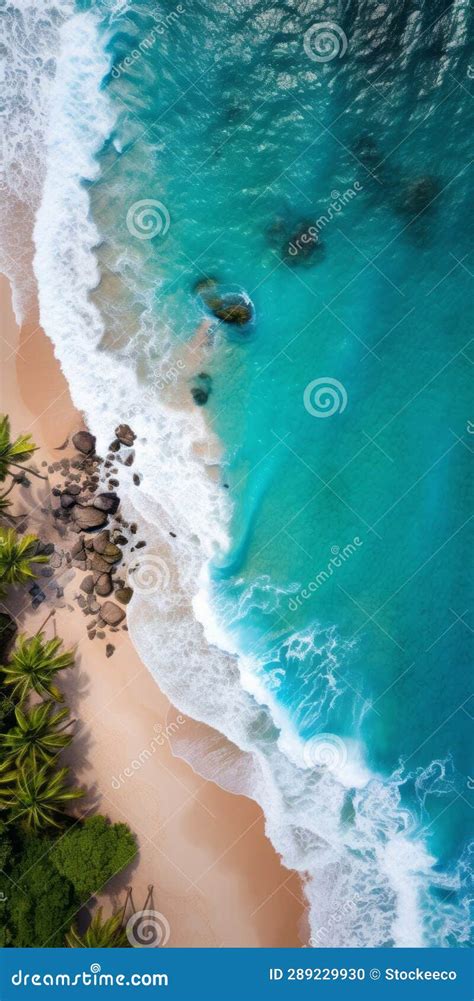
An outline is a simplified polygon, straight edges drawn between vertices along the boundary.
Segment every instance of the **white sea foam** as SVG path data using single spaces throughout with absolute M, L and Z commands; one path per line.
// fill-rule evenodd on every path
M 76 14 L 61 31 L 61 50 L 51 98 L 46 180 L 35 229 L 37 274 L 42 321 L 53 342 L 77 406 L 83 410 L 102 450 L 107 446 L 116 424 L 133 413 L 137 460 L 143 479 L 139 490 L 133 487 L 130 473 L 124 466 L 121 484 L 124 508 L 140 520 L 149 543 L 145 555 L 165 562 L 167 571 L 156 588 L 137 590 L 128 611 L 131 636 L 139 652 L 164 691 L 180 709 L 226 735 L 246 756 L 241 781 L 234 771 L 234 791 L 251 792 L 265 812 L 267 833 L 288 867 L 302 872 L 309 902 L 313 944 L 337 946 L 423 943 L 422 912 L 433 875 L 432 860 L 411 829 L 411 819 L 400 804 L 399 775 L 388 782 L 368 773 L 359 744 L 346 745 L 347 760 L 337 769 L 307 761 L 301 741 L 263 679 L 260 663 L 237 656 L 236 645 L 216 617 L 209 591 L 208 563 L 214 554 L 227 546 L 228 499 L 207 473 L 206 464 L 195 449 L 208 438 L 202 413 L 169 406 L 144 392 L 137 371 L 136 347 L 104 347 L 104 319 L 88 293 L 98 285 L 99 273 L 93 250 L 101 238 L 89 215 L 89 198 L 82 181 L 94 182 L 99 172 L 94 156 L 113 127 L 115 117 L 99 84 L 108 67 L 93 14 Z M 331 700 L 339 696 L 334 668 L 339 651 L 335 631 L 322 635 L 317 631 L 291 639 L 293 658 L 302 665 L 309 649 L 318 651 Z M 207 759 L 195 762 L 196 746 L 188 751 L 193 765 L 219 780 L 218 767 L 209 746 L 202 749 Z M 328 707 L 320 690 L 322 713 Z M 140 358 L 141 370 L 146 364 L 146 354 Z

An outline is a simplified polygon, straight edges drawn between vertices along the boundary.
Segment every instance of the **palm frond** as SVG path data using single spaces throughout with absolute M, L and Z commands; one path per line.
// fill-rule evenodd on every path
M 32 637 L 19 636 L 12 653 L 9 664 L 0 666 L 0 673 L 3 677 L 4 685 L 9 686 L 13 697 L 17 698 L 21 705 L 30 692 L 34 691 L 43 698 L 50 698 L 57 702 L 63 701 L 63 697 L 55 682 L 58 673 L 74 665 L 74 653 L 71 649 L 61 652 L 62 640 L 57 637 L 46 641 L 42 632 Z
M 4 415 L 0 419 L 0 481 L 4 481 L 8 474 L 10 465 L 18 466 L 28 461 L 37 449 L 37 447 L 29 434 L 20 436 L 12 442 L 11 439 L 10 422 L 8 416 Z

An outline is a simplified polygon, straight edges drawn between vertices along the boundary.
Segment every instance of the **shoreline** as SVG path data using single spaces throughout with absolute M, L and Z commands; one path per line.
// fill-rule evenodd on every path
M 105 645 L 88 638 L 81 610 L 74 602 L 81 583 L 76 570 L 65 588 L 64 606 L 55 610 L 53 620 L 66 645 L 77 644 L 77 667 L 63 687 L 79 723 L 73 748 L 81 747 L 81 754 L 64 752 L 63 760 L 71 766 L 75 782 L 86 782 L 90 792 L 80 811 L 95 808 L 115 821 L 127 821 L 139 840 L 139 861 L 109 885 L 98 901 L 106 905 L 123 903 L 128 879 L 132 885 L 135 907 L 143 907 L 149 883 L 154 885 L 153 905 L 165 914 L 172 930 L 169 946 L 301 946 L 298 930 L 303 925 L 306 907 L 298 875 L 284 868 L 264 832 L 263 812 L 252 800 L 232 794 L 202 777 L 170 750 L 178 717 L 187 721 L 178 725 L 186 741 L 220 737 L 216 732 L 185 717 L 171 706 L 140 659 L 125 631 L 116 634 L 114 657 L 106 658 Z M 36 459 L 49 465 L 68 453 L 56 451 L 70 434 L 84 426 L 70 399 L 68 388 L 50 343 L 31 315 L 18 333 L 11 310 L 8 283 L 2 279 L 1 289 L 5 328 L 2 332 L 5 384 L 2 390 L 5 412 L 10 414 L 14 433 L 30 431 L 40 448 Z M 37 629 L 46 615 L 42 608 L 26 611 L 20 626 Z M 50 541 L 55 529 L 37 510 L 43 541 Z M 150 756 L 144 754 L 152 741 L 164 739 Z M 140 760 L 139 769 L 130 764 Z

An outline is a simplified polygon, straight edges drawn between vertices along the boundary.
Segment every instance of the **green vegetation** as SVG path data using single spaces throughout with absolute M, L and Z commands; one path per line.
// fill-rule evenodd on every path
M 11 442 L 10 422 L 8 416 L 4 415 L 0 418 L 0 482 L 4 482 L 6 478 L 10 473 L 10 466 L 22 468 L 25 462 L 29 461 L 37 449 L 37 447 L 32 440 L 30 435 L 19 436 L 15 441 Z
M 113 875 L 127 866 L 136 855 L 136 845 L 135 840 L 128 827 L 122 823 L 111 824 L 102 815 L 88 817 L 82 824 L 71 829 L 56 845 L 52 853 L 57 870 L 68 878 L 82 899 L 86 899 L 100 890 Z
M 59 652 L 62 646 L 62 639 L 56 638 L 46 641 L 42 632 L 30 638 L 20 635 L 8 665 L 0 667 L 5 685 L 10 687 L 12 697 L 18 699 L 21 704 L 32 691 L 43 697 L 49 697 L 57 701 L 63 701 L 63 695 L 53 681 L 59 672 L 74 665 L 74 655 L 72 651 Z
M 102 921 L 102 908 L 99 908 L 85 933 L 81 935 L 74 923 L 66 936 L 66 943 L 69 947 L 78 948 L 119 947 L 125 947 L 129 945 L 125 932 L 122 926 L 124 914 L 122 909 L 114 914 L 109 918 Z
M 13 529 L 0 527 L 0 593 L 4 595 L 8 585 L 25 585 L 35 578 L 33 565 L 48 562 L 48 557 L 37 553 L 37 549 L 39 541 L 36 536 L 29 534 L 21 536 Z
M 16 829 L 15 860 L 11 873 L 13 884 L 9 883 L 5 892 L 8 896 L 6 925 L 9 945 L 17 947 L 59 947 L 64 945 L 64 935 L 81 903 L 69 882 L 56 871 L 51 858 L 51 838 L 46 835 L 24 835 L 21 829 Z
M 32 707 L 29 711 L 24 712 L 18 704 L 15 709 L 15 717 L 17 725 L 6 733 L 0 733 L 0 749 L 8 764 L 22 765 L 26 763 L 35 766 L 52 761 L 56 754 L 71 742 L 72 736 L 63 732 L 72 722 L 67 708 L 57 709 L 53 702 L 45 702 Z
M 74 666 L 74 651 L 64 649 L 61 638 L 47 639 L 42 631 L 33 636 L 20 635 L 8 657 L 17 624 L 3 603 L 0 626 L 0 748 L 0 946 L 28 947 L 39 946 L 59 947 L 116 946 L 128 944 L 122 928 L 123 910 L 103 921 L 100 908 L 82 935 L 73 922 L 80 908 L 133 860 L 137 851 L 135 838 L 126 824 L 112 824 L 104 817 L 73 818 L 68 811 L 86 792 L 69 784 L 69 769 L 58 764 L 58 757 L 73 739 L 70 716 L 58 684 L 62 672 Z M 47 562 L 48 557 L 41 554 L 40 542 L 35 535 L 21 534 L 0 524 L 0 597 L 8 596 L 9 587 L 28 585 L 35 576 L 35 565 Z M 6 513 L 12 488 L 21 478 L 11 470 L 19 468 L 35 476 L 40 475 L 25 465 L 37 449 L 28 435 L 11 440 L 9 418 L 0 417 L 0 484 L 10 475 L 13 481 L 0 496 L 0 519 L 16 520 Z
M 9 810 L 11 821 L 23 820 L 27 829 L 39 830 L 48 827 L 62 828 L 63 824 L 63 811 L 66 804 L 84 796 L 84 790 L 70 788 L 66 782 L 68 768 L 62 768 L 54 771 L 46 764 L 39 768 L 34 763 L 8 772 L 0 770 L 0 792 L 0 810 Z

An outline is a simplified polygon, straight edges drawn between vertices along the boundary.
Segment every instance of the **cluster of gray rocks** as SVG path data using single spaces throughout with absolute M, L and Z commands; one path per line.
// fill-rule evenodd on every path
M 124 547 L 129 554 L 146 546 L 145 540 L 135 540 L 138 526 L 125 520 L 120 513 L 120 498 L 116 491 L 119 486 L 119 465 L 132 466 L 135 457 L 133 447 L 136 436 L 127 424 L 117 426 L 105 460 L 96 454 L 96 438 L 87 431 L 80 431 L 73 435 L 72 443 L 77 453 L 76 458 L 64 458 L 48 466 L 48 473 L 55 476 L 55 484 L 51 493 L 58 503 L 53 503 L 53 516 L 60 531 L 66 538 L 72 530 L 79 537 L 69 551 L 55 546 L 51 543 L 42 546 L 40 550 L 49 557 L 48 565 L 40 569 L 41 578 L 54 576 L 56 585 L 61 578 L 61 571 L 74 568 L 84 572 L 75 601 L 90 620 L 87 626 L 88 638 L 106 639 L 110 633 L 127 628 L 125 607 L 131 599 L 133 592 L 119 572 L 124 566 Z M 35 583 L 30 591 L 35 608 L 46 597 L 39 584 Z M 107 642 L 106 654 L 111 657 L 116 647 Z M 56 586 L 57 598 L 63 598 L 63 588 Z M 133 478 L 135 485 L 139 485 L 140 477 L 134 473 Z

